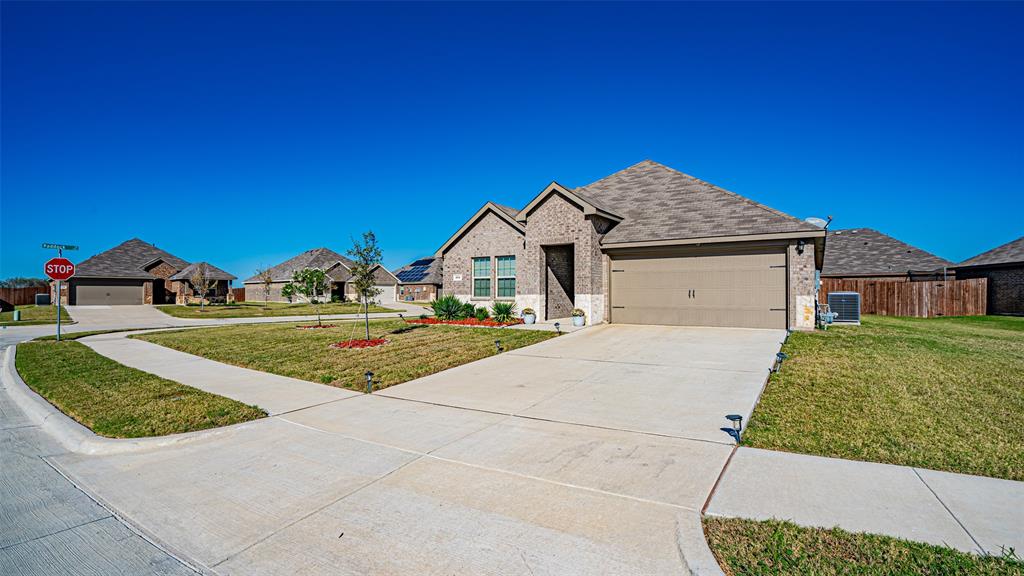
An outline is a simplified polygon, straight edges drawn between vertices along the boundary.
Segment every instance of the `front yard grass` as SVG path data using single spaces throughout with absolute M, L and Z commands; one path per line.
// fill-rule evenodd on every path
M 14 326 L 48 324 L 55 324 L 57 317 L 56 311 L 57 307 L 49 305 L 45 306 L 27 305 L 14 306 L 16 310 L 20 311 L 21 320 L 16 322 L 13 319 L 13 312 L 0 312 L 0 326 Z M 61 323 L 73 323 L 73 320 L 67 312 L 65 307 L 61 306 Z
M 26 384 L 63 412 L 100 435 L 115 438 L 131 438 L 164 435 L 219 427 L 264 417 L 266 413 L 261 409 L 197 389 L 122 365 L 95 352 L 83 344 L 73 341 L 34 341 L 17 345 L 16 367 Z
M 1024 413 L 1024 318 L 1000 317 L 956 317 L 931 319 L 866 316 L 861 326 L 834 326 L 825 332 L 793 333 L 782 349 L 790 356 L 779 373 L 772 375 L 742 440 L 744 445 L 762 448 L 888 463 L 1024 481 L 1024 428 L 1018 424 Z
M 820 576 L 847 574 L 887 576 L 908 575 L 933 576 L 974 575 L 1003 576 L 1024 574 L 1024 563 L 1008 552 L 1002 557 L 973 555 L 942 547 L 877 535 L 853 533 L 837 528 L 827 529 L 801 527 L 788 522 L 709 517 L 703 520 L 708 543 L 726 574 L 747 576 L 775 574 Z
M 407 324 L 399 320 L 377 320 L 370 323 L 371 338 L 385 338 L 389 343 L 375 348 L 341 350 L 327 347 L 334 342 L 365 337 L 363 324 L 358 322 L 343 323 L 334 328 L 301 330 L 290 324 L 243 325 L 141 334 L 133 337 L 214 360 L 285 376 L 357 390 L 365 390 L 365 371 L 374 371 L 375 388 L 384 388 L 496 354 L 495 340 L 499 339 L 506 350 L 527 346 L 555 336 L 553 332 L 432 325 Z
M 290 303 L 270 302 L 265 307 L 263 302 L 242 302 L 233 304 L 206 305 L 203 309 L 197 305 L 159 305 L 155 308 L 169 315 L 181 318 L 231 318 L 297 316 L 314 316 L 318 313 L 314 305 L 306 303 Z M 354 314 L 363 312 L 362 306 L 358 303 L 352 302 L 332 302 L 319 305 L 321 315 L 346 314 Z M 391 309 L 371 304 L 369 313 L 398 312 L 399 310 Z

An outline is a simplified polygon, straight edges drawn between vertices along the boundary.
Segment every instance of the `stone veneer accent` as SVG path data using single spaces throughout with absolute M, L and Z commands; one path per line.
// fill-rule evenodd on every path
M 490 211 L 483 216 L 458 240 L 444 256 L 444 264 L 443 293 L 455 295 L 461 300 L 481 306 L 492 306 L 497 286 L 495 257 L 512 255 L 516 257 L 517 276 L 516 289 L 516 301 L 518 309 L 530 306 L 522 296 L 523 292 L 524 264 L 524 236 L 507 222 Z M 473 298 L 472 259 L 475 257 L 488 257 L 492 258 L 491 273 L 491 298 Z M 457 275 L 461 275 L 461 280 L 454 280 Z
M 815 247 L 814 242 L 809 241 L 805 244 L 802 256 L 797 250 L 797 240 L 792 240 L 787 247 L 787 259 L 789 267 L 788 290 L 788 323 L 790 328 L 796 330 L 813 330 L 815 325 Z

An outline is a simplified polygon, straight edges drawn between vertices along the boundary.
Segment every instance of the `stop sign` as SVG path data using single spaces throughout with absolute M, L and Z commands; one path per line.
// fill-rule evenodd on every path
M 54 280 L 64 281 L 73 276 L 75 272 L 75 266 L 72 262 L 65 258 L 57 257 L 59 258 L 53 258 L 46 262 L 44 269 L 45 275 Z

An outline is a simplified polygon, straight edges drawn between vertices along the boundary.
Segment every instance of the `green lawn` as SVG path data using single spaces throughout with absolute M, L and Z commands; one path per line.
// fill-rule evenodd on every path
M 264 417 L 266 413 L 261 409 L 174 382 L 115 362 L 74 341 L 35 341 L 17 345 L 16 368 L 27 384 L 57 408 L 100 435 L 118 438 L 157 436 L 219 427 Z
M 0 312 L 0 326 L 13 326 L 47 324 L 56 324 L 56 306 L 48 306 L 22 305 L 14 307 L 21 313 L 21 320 L 17 322 L 13 322 L 13 312 Z M 61 306 L 61 319 L 62 323 L 70 323 L 74 321 L 68 314 L 65 308 Z
M 317 315 L 316 306 L 306 303 L 297 303 L 293 304 L 272 302 L 265 307 L 263 302 L 242 302 L 234 304 L 208 305 L 203 309 L 197 305 L 184 306 L 180 305 L 160 305 L 155 307 L 163 312 L 179 318 L 229 318 L 252 317 L 305 316 Z M 321 315 L 342 314 L 353 314 L 363 312 L 361 305 L 357 303 L 347 302 L 333 302 L 320 305 L 320 311 Z M 391 312 L 397 312 L 397 310 L 371 305 L 370 313 Z
M 915 575 L 926 576 L 984 575 L 993 576 L 1024 575 L 1024 564 L 1010 552 L 1001 557 L 982 557 L 964 553 L 948 548 L 875 535 L 852 533 L 837 528 L 829 529 L 799 527 L 787 522 L 716 518 L 709 517 L 704 520 L 705 533 L 711 548 L 726 574 L 738 576 L 785 575 L 808 575 L 823 576 L 838 575 L 891 576 Z
M 866 316 L 861 326 L 834 326 L 825 332 L 793 333 L 782 349 L 790 355 L 780 373 L 773 375 L 743 437 L 743 444 L 762 448 L 905 465 L 1024 481 L 1024 428 L 1018 424 L 1024 413 L 1024 318 L 998 317 L 972 317 L 928 319 Z
M 297 329 L 294 324 L 273 324 L 232 326 L 141 334 L 133 337 L 222 362 L 295 378 L 361 390 L 365 387 L 364 373 L 369 370 L 374 372 L 381 389 L 496 354 L 495 339 L 500 339 L 505 350 L 526 346 L 555 336 L 553 332 L 406 324 L 399 320 L 370 321 L 371 338 L 386 338 L 390 342 L 380 347 L 364 349 L 336 349 L 327 347 L 333 342 L 364 337 L 363 324 L 356 322 L 345 323 L 336 328 L 308 330 Z

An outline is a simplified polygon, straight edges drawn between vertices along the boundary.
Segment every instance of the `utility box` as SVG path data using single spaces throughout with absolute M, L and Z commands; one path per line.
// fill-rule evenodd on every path
M 843 323 L 860 325 L 861 321 L 861 295 L 857 292 L 830 292 L 827 296 L 827 301 L 830 312 L 835 313 L 834 323 Z

